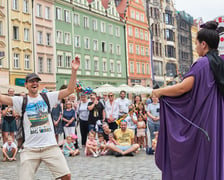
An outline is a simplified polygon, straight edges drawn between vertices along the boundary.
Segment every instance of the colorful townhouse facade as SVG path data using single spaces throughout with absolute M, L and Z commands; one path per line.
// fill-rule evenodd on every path
M 8 49 L 9 71 L 9 84 L 23 86 L 25 81 L 24 76 L 25 78 L 26 74 L 34 71 L 33 51 L 32 30 L 32 5 L 30 1 L 26 0 L 13 0 L 11 1 L 7 1 L 8 21 L 8 35 L 7 33 L 9 43 L 8 44 Z
M 55 28 L 54 17 L 55 19 L 54 12 L 54 4 L 53 0 L 34 0 L 33 5 L 34 9 L 33 13 L 33 17 L 34 21 L 32 25 L 33 27 L 32 29 L 34 33 L 33 39 L 34 51 L 34 66 L 35 72 L 39 75 L 42 80 L 40 83 L 40 89 L 47 88 L 45 89 L 51 90 L 55 90 L 56 88 L 56 78 L 55 71 L 56 67 L 55 60 L 56 59 L 55 52 Z
M 77 56 L 80 57 L 81 63 L 80 67 L 77 73 L 77 79 L 86 87 L 88 86 L 94 88 L 106 83 L 108 83 L 117 86 L 127 82 L 126 74 L 126 68 L 125 35 L 125 26 L 123 22 L 121 22 L 114 3 L 112 0 L 107 9 L 102 5 L 102 1 L 98 0 L 89 3 L 86 1 L 75 0 L 70 2 L 55 1 L 55 23 L 56 55 L 57 63 L 56 72 L 57 88 L 64 84 L 67 84 L 70 78 L 71 71 L 70 64 L 71 60 Z
M 149 34 L 149 27 L 148 22 L 146 17 L 144 5 L 142 0 L 129 0 L 126 15 L 126 23 L 127 43 L 127 47 L 128 51 L 127 55 L 128 73 L 128 85 L 134 86 L 132 85 L 139 84 L 145 86 L 152 86 L 151 69 L 150 45 Z
M 193 61 L 194 62 L 199 58 L 198 54 L 196 50 L 196 43 L 195 45 L 197 36 L 198 29 L 198 25 L 196 21 L 197 20 L 194 20 L 193 25 L 191 27 L 192 41 L 192 47 Z
M 7 4 L 9 2 L 2 0 L 0 0 L 0 80 L 1 84 L 8 84 L 9 80 L 9 66 L 8 51 L 9 47 L 8 46 L 8 21 Z

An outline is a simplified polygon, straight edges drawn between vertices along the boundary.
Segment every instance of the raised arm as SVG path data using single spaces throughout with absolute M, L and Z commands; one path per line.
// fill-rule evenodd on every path
M 80 65 L 80 61 L 78 57 L 76 57 L 74 61 L 73 59 L 71 66 L 72 66 L 72 72 L 70 80 L 67 88 L 59 91 L 59 95 L 58 99 L 60 100 L 64 98 L 73 93 L 75 88 L 76 82 L 76 77 L 77 71 Z
M 172 86 L 168 86 L 163 88 L 153 90 L 152 92 L 152 96 L 159 98 L 162 96 L 179 96 L 189 91 L 193 88 L 194 82 L 194 77 L 192 76 L 190 76 L 188 77 L 182 81 L 182 82 Z
M 0 92 L 0 102 L 1 104 L 13 106 L 13 104 L 12 97 L 4 95 L 3 96 Z

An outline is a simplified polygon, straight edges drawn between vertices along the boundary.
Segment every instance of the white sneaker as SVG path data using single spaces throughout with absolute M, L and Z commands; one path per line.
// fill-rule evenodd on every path
M 97 155 L 99 154 L 93 153 L 93 157 L 95 157 L 95 158 L 99 156 Z

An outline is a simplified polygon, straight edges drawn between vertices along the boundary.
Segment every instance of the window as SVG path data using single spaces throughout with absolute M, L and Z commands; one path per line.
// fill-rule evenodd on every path
M 74 14 L 74 24 L 76 25 L 80 25 L 79 16 L 79 14 Z
M 97 31 L 98 27 L 97 26 L 97 20 L 95 19 L 92 20 L 93 30 L 96 31 Z
M 45 19 L 48 19 L 49 21 L 50 17 L 50 7 L 45 7 Z
M 99 71 L 99 64 L 98 60 L 94 60 L 94 71 Z
M 76 35 L 75 37 L 74 35 L 74 45 L 76 48 L 80 48 L 81 47 L 80 40 L 80 36 Z
M 103 71 L 106 72 L 107 70 L 107 61 L 103 61 Z
M 136 45 L 136 54 L 139 55 L 140 54 L 139 45 Z
M 93 49 L 94 51 L 98 51 L 98 40 L 93 40 Z
M 153 26 L 152 27 L 153 35 L 156 36 L 160 37 L 160 25 L 155 23 L 151 25 Z
M 144 14 L 141 13 L 141 21 L 144 22 Z
M 19 54 L 18 53 L 14 53 L 14 68 L 19 68 Z
M 58 55 L 57 58 L 57 65 L 58 67 L 62 67 L 63 65 L 62 55 Z
M 148 41 L 148 31 L 145 31 L 145 40 Z
M 52 59 L 48 58 L 47 59 L 47 73 L 52 73 Z
M 89 38 L 85 37 L 84 40 L 84 47 L 85 49 L 89 49 L 90 47 L 90 43 L 89 45 L 90 41 L 89 43 Z
M 182 59 L 187 60 L 188 60 L 189 57 L 189 53 L 185 52 L 182 51 L 181 54 Z
M 36 16 L 38 17 L 42 17 L 42 5 L 41 4 L 37 4 L 36 9 Z
M 106 52 L 106 42 L 102 42 L 102 52 Z
M 61 8 L 56 7 L 56 18 L 57 20 L 61 20 L 62 18 L 62 12 Z
M 116 48 L 116 53 L 117 55 L 121 55 L 121 49 L 120 45 L 117 45 Z
M 134 73 L 134 63 L 132 62 L 130 62 L 130 73 Z
M 141 46 L 141 55 L 144 56 L 144 46 Z
M 140 74 L 140 64 L 141 63 L 137 62 L 137 73 Z
M 129 46 L 129 53 L 133 54 L 133 44 L 130 43 Z
M 41 34 L 44 34 L 40 31 L 38 31 L 37 34 L 37 44 L 43 44 L 43 35 Z
M 51 45 L 51 33 L 46 33 L 46 45 L 49 46 Z
M 148 56 L 149 56 L 149 48 L 146 47 L 145 50 L 145 55 Z
M 142 74 L 145 74 L 145 65 L 146 64 L 142 63 Z
M 140 13 L 136 12 L 136 20 L 137 20 L 141 19 L 139 18 L 139 14 Z
M 167 11 L 166 9 L 165 18 L 165 22 L 166 24 L 173 25 L 174 21 L 173 23 L 174 20 L 172 16 L 172 11 Z
M 115 28 L 115 33 L 116 37 L 120 37 L 120 28 L 118 27 Z
M 172 46 L 168 45 L 166 46 L 165 47 L 165 53 L 167 57 L 174 57 L 175 59 L 176 55 L 176 49 Z
M 135 28 L 135 37 L 138 38 L 139 38 L 139 32 L 138 28 Z
M 113 35 L 113 27 L 110 23 L 108 26 L 108 30 L 110 35 Z
M 43 58 L 42 57 L 38 57 L 38 63 L 39 73 L 43 73 Z
M 28 0 L 23 0 L 23 11 L 24 13 L 28 13 L 29 11 L 29 7 Z
M 169 41 L 174 41 L 175 37 L 174 32 L 172 30 L 168 29 L 166 29 L 165 32 L 165 38 Z
M 110 72 L 114 72 L 114 62 L 112 61 L 110 61 Z
M 18 10 L 19 6 L 18 5 L 18 0 L 13 0 L 12 8 L 15 10 Z
M 89 58 L 85 58 L 85 70 L 90 70 L 90 59 Z
M 153 63 L 154 71 L 155 75 L 159 76 L 163 76 L 163 66 L 162 62 L 158 61 L 154 61 Z
M 89 21 L 88 17 L 84 17 L 84 28 L 89 28 Z
M 62 33 L 61 31 L 56 31 L 56 42 L 58 43 L 62 43 L 63 42 L 63 38 Z
M 105 22 L 101 22 L 101 32 L 105 33 L 106 31 L 106 26 Z
M 117 62 L 117 72 L 120 73 L 121 73 L 121 63 L 119 62 Z
M 147 75 L 148 73 L 149 75 L 150 70 L 149 69 L 149 64 L 146 64 Z
M 3 24 L 1 20 L 0 23 L 0 35 L 3 35 Z
M 109 44 L 109 53 L 112 54 L 113 54 L 113 44 Z
M 133 18 L 135 18 L 135 14 L 134 10 L 131 10 L 131 18 L 135 19 Z
M 188 40 L 187 37 L 182 36 L 180 37 L 181 41 L 182 46 L 183 45 L 187 45 L 188 44 Z
M 70 68 L 71 66 L 71 56 L 66 56 L 65 59 L 65 67 Z
M 25 28 L 24 29 L 24 41 L 28 42 L 29 40 L 29 29 Z
M 66 32 L 65 33 L 65 43 L 66 45 L 70 45 L 71 43 L 71 38 L 70 33 Z
M 140 39 L 143 39 L 143 30 L 141 28 L 140 33 Z
M 128 34 L 129 36 L 133 36 L 132 27 L 133 26 L 128 26 Z
M 19 40 L 19 27 L 15 26 L 13 26 L 13 39 L 15 40 Z
M 68 10 L 64 10 L 64 21 L 66 22 L 70 22 L 70 12 Z

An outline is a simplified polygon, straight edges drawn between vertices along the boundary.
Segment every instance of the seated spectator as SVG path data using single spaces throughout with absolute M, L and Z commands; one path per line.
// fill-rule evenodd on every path
M 122 120 L 120 124 L 120 129 L 115 130 L 114 133 L 115 138 L 119 145 L 109 144 L 108 147 L 111 150 L 115 152 L 116 157 L 122 156 L 124 155 L 128 155 L 132 156 L 134 155 L 133 152 L 135 152 L 139 147 L 139 145 L 138 144 L 134 144 L 134 132 L 132 130 L 128 129 L 127 128 L 127 122 L 124 120 Z
M 13 138 L 10 136 L 8 136 L 7 141 L 3 146 L 2 150 L 3 154 L 3 161 L 6 161 L 8 159 L 10 161 L 14 161 L 12 160 L 16 161 L 16 157 L 17 151 L 18 150 L 16 145 L 13 141 Z
M 108 145 L 111 144 L 118 145 L 118 144 L 114 138 L 114 134 L 112 133 L 109 134 L 109 139 L 106 144 L 106 145 L 101 153 L 101 155 L 104 155 L 111 154 L 113 153 L 108 153 L 109 151 Z
M 85 155 L 88 156 L 98 157 L 99 153 L 98 155 L 97 148 L 97 140 L 96 142 L 95 137 L 96 133 L 94 131 L 90 131 L 88 135 L 88 139 L 87 139 L 85 151 Z
M 101 153 L 104 154 L 104 152 L 103 151 L 106 146 L 106 142 L 102 134 L 99 134 L 98 137 L 97 143 L 98 147 L 97 151 L 100 155 Z
M 66 137 L 66 141 L 63 146 L 63 153 L 66 157 L 71 156 L 75 156 L 79 154 L 79 150 L 77 149 L 75 149 L 75 147 L 72 141 L 72 135 L 71 137 L 70 135 Z
M 71 134 L 68 136 L 71 136 L 72 140 L 72 142 L 74 145 L 76 149 L 78 149 L 77 142 L 77 140 L 78 138 L 76 134 Z M 61 149 L 62 149 L 64 144 L 66 143 L 66 139 L 63 140 L 58 143 L 58 144 Z
M 109 134 L 113 132 L 112 131 L 109 127 L 108 123 L 107 122 L 103 122 L 102 129 L 103 127 L 103 131 L 102 135 L 103 135 L 105 140 L 108 141 L 109 139 Z

